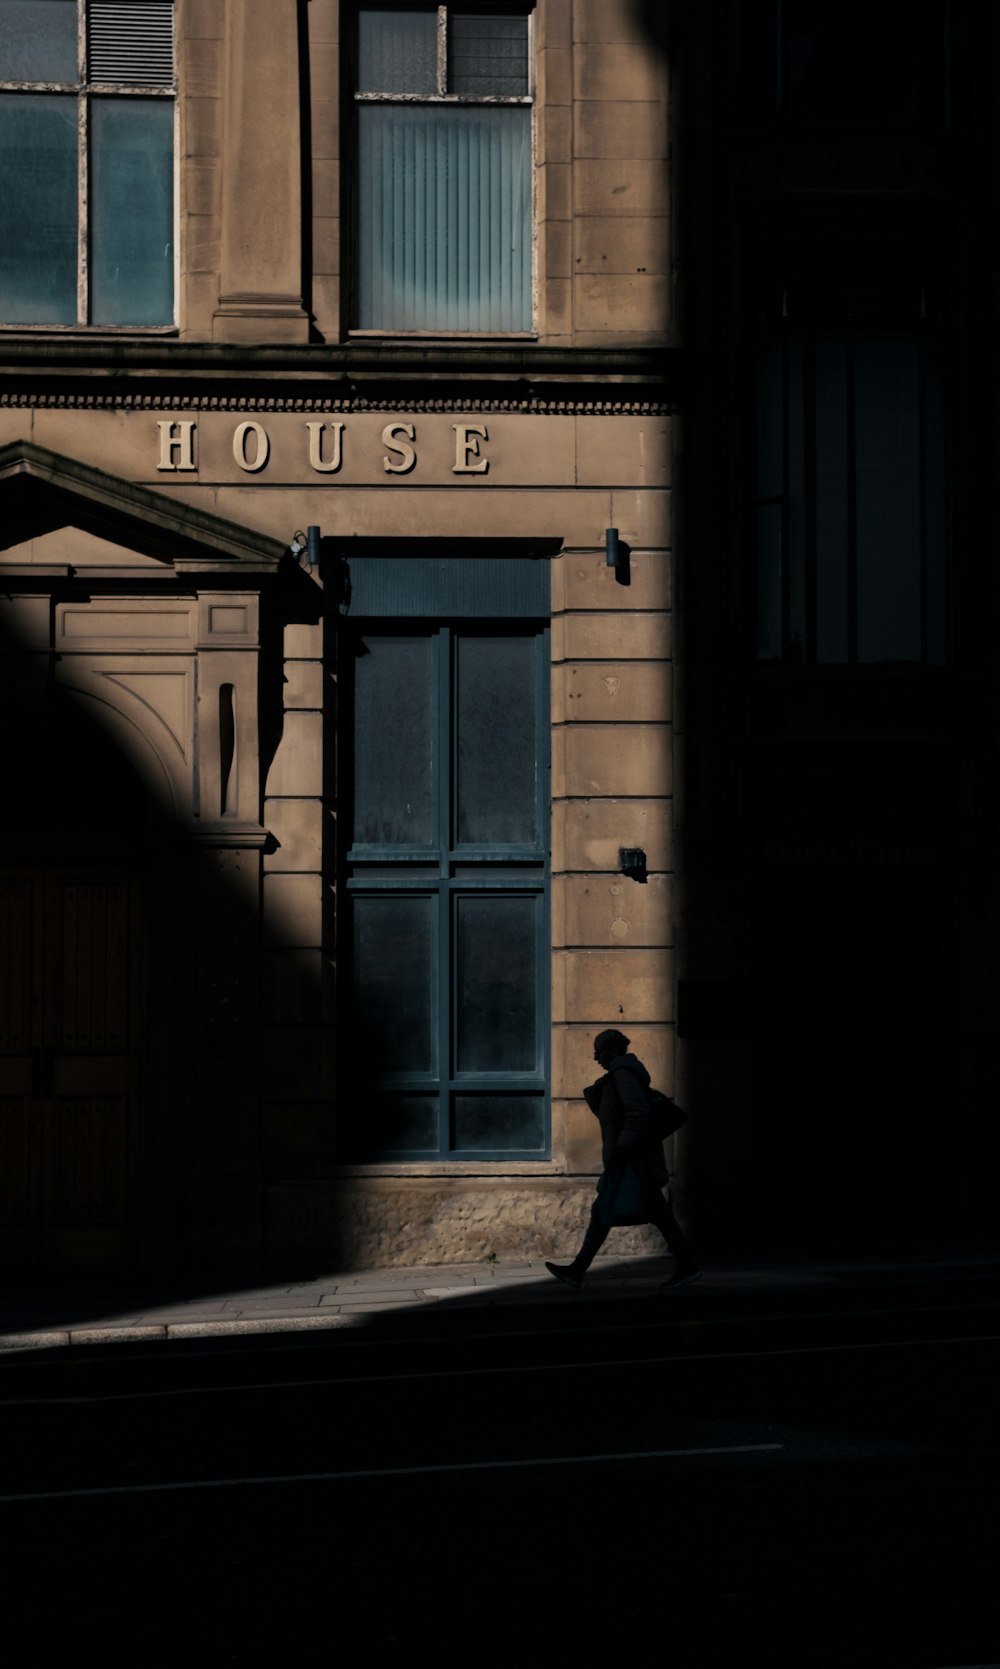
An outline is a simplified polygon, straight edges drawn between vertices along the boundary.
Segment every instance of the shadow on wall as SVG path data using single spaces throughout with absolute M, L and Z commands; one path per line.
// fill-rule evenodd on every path
M 8 597 L 0 610 L 0 745 L 3 751 L 4 812 L 0 851 L 0 1281 L 91 1279 L 98 1273 L 184 1278 L 193 1270 L 258 1271 L 262 1255 L 268 1092 L 296 1101 L 303 1056 L 288 1044 L 300 1014 L 319 1011 L 319 993 L 297 988 L 294 1016 L 274 1012 L 260 912 L 260 846 L 227 840 L 178 816 L 168 778 L 149 745 L 116 706 L 112 679 L 106 703 L 74 681 L 72 660 L 51 650 L 55 598 L 38 588 L 34 597 Z M 281 739 L 282 626 L 317 615 L 321 595 L 292 563 L 264 588 L 260 697 L 262 766 L 265 770 Z M 59 597 L 90 602 L 102 583 L 66 579 Z M 333 1085 L 321 1084 L 326 1120 L 334 1122 Z M 157 578 L 154 595 L 163 600 L 178 594 Z

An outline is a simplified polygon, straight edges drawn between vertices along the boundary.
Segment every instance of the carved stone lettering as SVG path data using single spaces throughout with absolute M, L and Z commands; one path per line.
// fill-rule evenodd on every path
M 158 420 L 157 425 L 160 432 L 160 456 L 157 468 L 162 471 L 194 471 L 196 467 L 194 456 L 194 435 L 196 426 L 194 420 Z
M 340 469 L 342 461 L 342 438 L 345 425 L 343 421 L 334 421 L 328 424 L 323 421 L 308 421 L 306 425 L 309 435 L 309 461 L 312 468 L 319 473 L 334 473 Z M 324 430 L 329 427 L 332 431 L 331 455 L 327 460 L 323 459 L 323 440 Z
M 379 467 L 372 432 L 364 421 L 359 421 L 360 439 L 345 436 L 349 421 L 318 418 L 306 420 L 304 445 L 299 429 L 298 455 L 291 454 L 289 480 L 309 481 L 310 475 L 332 476 L 341 473 L 347 457 L 352 484 L 358 477 L 372 479 Z M 199 435 L 197 421 L 192 419 L 159 419 L 158 472 L 213 472 L 218 466 L 217 448 L 226 442 L 226 429 L 220 434 L 214 419 L 206 420 L 206 434 Z M 235 425 L 231 432 L 232 459 L 245 474 L 261 474 L 271 461 L 272 437 L 259 419 L 247 418 Z M 393 420 L 380 429 L 383 473 L 404 476 L 419 468 L 415 423 Z M 492 462 L 483 450 L 490 437 L 484 423 L 453 423 L 454 459 L 450 473 L 465 476 L 487 476 Z M 437 476 L 447 465 L 441 454 L 441 434 L 423 464 Z M 276 437 L 280 457 L 288 460 L 292 431 L 285 427 Z M 365 452 L 358 453 L 361 442 L 365 443 Z M 279 428 L 284 419 L 277 417 Z
M 480 453 L 479 440 L 488 440 L 488 432 L 486 426 L 455 424 L 453 428 L 456 436 L 456 459 L 452 473 L 487 473 L 490 461 Z M 469 462 L 470 455 L 478 460 L 475 464 Z
M 399 454 L 399 461 L 394 461 L 388 456 L 384 456 L 383 463 L 386 473 L 403 474 L 412 470 L 416 462 L 416 451 L 410 443 L 416 438 L 413 424 L 389 424 L 382 430 L 382 442 L 391 451 Z M 398 435 L 406 436 L 401 440 L 395 439 Z
M 233 446 L 233 455 L 239 467 L 248 472 L 254 473 L 262 469 L 268 461 L 270 446 L 268 436 L 262 425 L 255 421 L 249 420 L 238 425 L 234 433 Z M 256 438 L 256 454 L 252 460 L 247 457 L 247 437 L 252 430 Z

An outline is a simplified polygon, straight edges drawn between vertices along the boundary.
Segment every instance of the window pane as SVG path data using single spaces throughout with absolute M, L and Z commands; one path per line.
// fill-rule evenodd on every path
M 357 1119 L 357 1128 L 346 1133 L 345 1150 L 358 1155 L 411 1151 L 437 1153 L 439 1146 L 438 1100 L 436 1096 L 405 1095 L 373 1095 L 367 1085 L 362 1105 L 356 1103 L 350 1119 Z
M 787 571 L 788 611 L 788 641 L 784 647 L 785 657 L 794 665 L 804 660 L 807 637 L 806 618 L 806 549 L 807 525 L 805 435 L 805 395 L 802 342 L 793 338 L 788 347 L 788 473 L 787 550 L 784 554 Z
M 540 1096 L 457 1096 L 455 1103 L 455 1121 L 454 1144 L 457 1149 L 488 1150 L 545 1150 L 544 1103 Z
M 757 657 L 764 660 L 781 660 L 783 651 L 782 625 L 781 504 L 758 506 L 757 519 L 758 623 L 757 634 Z
M 434 900 L 426 896 L 397 896 L 361 897 L 354 899 L 354 971 L 355 979 L 352 1048 L 364 1054 L 380 1072 L 432 1072 L 435 1063 L 431 1021 L 434 989 Z
M 437 8 L 424 10 L 362 10 L 359 14 L 359 42 L 358 90 L 364 92 L 403 93 L 435 93 L 437 89 Z
M 842 340 L 818 341 L 815 360 L 816 505 L 815 516 L 816 562 L 816 658 L 819 663 L 845 663 L 849 655 L 848 616 L 848 508 L 849 504 L 847 344 Z
M 173 318 L 173 103 L 168 101 L 96 98 L 90 102 L 92 173 L 91 202 L 91 317 L 93 322 L 143 325 L 170 324 Z
M 901 127 L 941 123 L 944 112 L 945 72 L 945 11 L 939 0 L 880 0 L 876 6 L 865 0 L 842 0 L 834 7 L 825 0 L 783 0 L 781 11 L 783 41 L 782 102 L 785 115 L 794 122 L 810 125 Z
M 75 324 L 77 315 L 77 106 L 75 97 L 35 95 L 0 95 L 0 162 L 4 185 L 0 197 L 0 317 L 4 323 Z
M 478 14 L 450 14 L 448 29 L 448 91 L 467 94 L 524 95 L 528 93 L 528 21 L 526 16 L 505 16 Z
M 942 355 L 940 342 L 929 341 L 926 346 L 926 468 L 925 501 L 927 562 L 927 607 L 928 627 L 927 658 L 931 664 L 944 665 L 948 654 L 946 556 L 947 546 L 946 443 Z
M 758 602 L 757 651 L 759 659 L 780 660 L 783 653 L 782 624 L 782 524 L 786 486 L 784 440 L 785 363 L 783 343 L 773 338 L 765 338 L 759 345 L 757 377 L 757 544 Z
M 436 837 L 435 803 L 434 640 L 429 637 L 410 638 L 367 636 L 358 645 L 355 663 L 354 844 L 434 844 Z
M 90 0 L 87 7 L 88 41 L 88 78 L 90 82 L 134 86 L 170 86 L 173 81 L 173 0 Z
M 536 684 L 536 638 L 463 636 L 458 642 L 458 841 L 463 844 L 534 843 L 538 840 L 535 710 Z
M 76 84 L 79 80 L 77 46 L 77 0 L 0 0 L 0 80 L 67 83 Z
M 457 899 L 457 1065 L 460 1072 L 535 1071 L 539 1065 L 536 1032 L 536 928 L 538 901 L 531 897 L 461 897 Z
M 914 342 L 868 340 L 856 344 L 856 392 L 858 660 L 862 661 L 921 660 L 921 603 L 919 385 L 918 345 Z
M 364 105 L 358 107 L 360 182 L 358 261 L 358 324 L 360 328 L 498 331 L 527 330 L 531 327 L 530 238 L 530 111 L 525 107 L 448 108 Z

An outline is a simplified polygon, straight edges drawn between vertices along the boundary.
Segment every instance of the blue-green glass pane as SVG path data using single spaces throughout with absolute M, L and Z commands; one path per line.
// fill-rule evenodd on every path
M 354 902 L 354 1002 L 350 1042 L 356 1058 L 372 1062 L 375 1070 L 383 1072 L 429 1073 L 435 1068 L 435 1053 L 431 1022 L 434 1005 L 434 900 L 426 896 L 387 895 L 358 897 Z
M 405 93 L 434 93 L 437 89 L 437 8 L 414 10 L 365 9 L 360 11 L 358 21 L 358 90 L 362 92 Z
M 0 94 L 0 164 L 4 186 L 0 194 L 0 322 L 7 324 L 72 324 L 77 320 L 77 103 L 73 97 Z
M 358 107 L 359 190 L 357 267 L 358 326 L 370 329 L 505 332 L 531 329 L 531 237 L 530 112 L 527 107 L 442 107 L 372 104 Z
M 357 1129 L 346 1133 L 345 1149 L 360 1157 L 407 1152 L 437 1153 L 439 1146 L 438 1096 L 373 1094 L 369 1083 L 365 1088 L 363 1106 L 356 1107 Z
M 163 99 L 92 99 L 91 104 L 91 321 L 100 324 L 164 325 L 173 322 L 174 223 L 173 206 L 173 102 Z
M 354 749 L 354 843 L 368 845 L 432 845 L 436 839 L 435 768 L 434 640 L 430 637 L 381 636 L 372 634 L 359 641 L 356 651 L 354 686 L 355 710 Z
M 543 1151 L 545 1147 L 545 1128 L 544 1103 L 541 1096 L 457 1096 L 455 1103 L 454 1147 L 459 1150 L 486 1151 Z
M 490 15 L 482 13 L 453 14 L 448 19 L 448 91 L 461 94 L 519 96 L 528 93 L 528 20 L 526 15 Z
M 458 639 L 457 743 L 458 761 L 458 839 L 461 844 L 537 844 L 536 641 L 534 637 L 484 637 L 469 635 Z
M 536 1071 L 538 1064 L 536 1004 L 537 983 L 536 952 L 537 898 L 521 896 L 496 897 L 467 895 L 457 898 L 457 1067 L 460 1072 L 493 1072 Z
M 77 16 L 76 0 L 0 0 L 0 80 L 74 84 L 78 83 Z

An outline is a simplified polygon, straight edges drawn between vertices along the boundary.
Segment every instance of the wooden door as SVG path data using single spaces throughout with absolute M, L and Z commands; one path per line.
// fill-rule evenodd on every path
M 129 1174 L 135 1155 L 134 1111 L 139 1030 L 136 886 L 129 877 L 95 872 L 38 869 L 0 874 L 0 1261 L 10 1266 L 98 1266 L 122 1262 L 129 1251 Z

